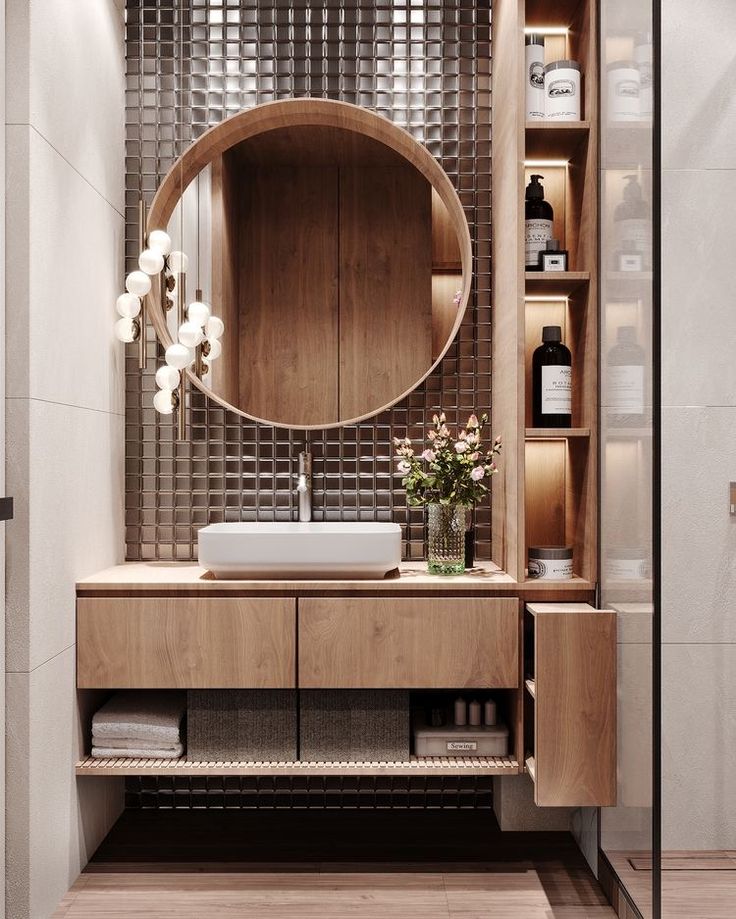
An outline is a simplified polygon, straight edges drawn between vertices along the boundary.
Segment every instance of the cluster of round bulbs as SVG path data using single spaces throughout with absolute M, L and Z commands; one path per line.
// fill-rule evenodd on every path
M 202 364 L 208 370 L 211 363 L 222 354 L 220 339 L 224 332 L 224 323 L 219 317 L 212 315 L 209 305 L 201 301 L 194 301 L 187 307 L 185 320 L 178 329 L 178 341 L 170 345 L 165 352 L 166 364 L 158 369 L 155 377 L 158 388 L 153 400 L 154 407 L 162 414 L 171 414 L 178 403 L 176 393 L 181 380 L 181 372 L 195 363 L 196 347 L 202 346 Z M 149 294 L 152 288 L 151 278 L 166 270 L 174 276 L 187 273 L 188 258 L 184 252 L 172 251 L 172 240 L 164 230 L 154 230 L 148 236 L 148 247 L 139 255 L 139 269 L 128 274 L 125 282 L 126 292 L 117 298 L 117 310 L 121 317 L 115 324 L 115 335 L 121 342 L 135 342 L 143 332 L 140 319 L 143 298 Z

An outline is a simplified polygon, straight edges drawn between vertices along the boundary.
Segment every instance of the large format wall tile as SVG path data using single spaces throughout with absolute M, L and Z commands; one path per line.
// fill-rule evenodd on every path
M 18 500 L 18 518 L 7 532 L 7 670 L 20 671 L 32 669 L 72 645 L 75 639 L 75 580 L 123 559 L 123 416 L 33 400 L 9 399 L 7 406 L 8 444 L 14 444 L 8 455 L 8 489 Z
M 733 37 L 736 32 L 736 4 L 731 0 L 713 0 L 695 5 L 689 0 L 662 0 L 663 52 L 662 68 L 664 76 L 662 88 L 663 120 L 666 130 L 662 133 L 664 169 L 732 169 L 736 163 L 736 95 L 733 90 L 733 74 L 734 60 Z M 710 218 L 710 211 L 704 207 L 702 213 Z M 681 232 L 683 239 L 689 234 Z
M 7 680 L 8 724 L 13 726 L 8 738 L 7 830 L 12 843 L 8 848 L 8 916 L 47 919 L 97 847 L 122 808 L 122 781 L 94 779 L 77 782 L 72 766 L 84 751 L 84 738 L 89 712 L 78 712 L 75 685 L 75 648 L 71 647 L 30 673 L 10 673 Z
M 663 270 L 662 299 L 662 405 L 736 405 L 736 365 L 732 346 L 736 338 L 736 311 L 732 307 L 733 240 L 731 230 L 732 215 L 736 209 L 736 171 L 664 171 L 662 178 L 662 248 Z
M 664 541 L 662 568 L 662 629 L 664 642 L 701 642 L 736 641 L 736 519 L 729 514 L 728 482 L 736 479 L 736 408 L 680 409 L 664 408 L 662 453 L 666 460 L 662 469 L 662 530 Z M 665 683 L 664 695 L 670 690 Z
M 90 183 L 122 214 L 124 207 L 123 151 L 124 49 L 121 11 L 112 0 L 7 0 L 8 72 L 13 74 L 13 92 L 8 95 L 7 122 L 14 124 L 30 124 Z
M 8 197 L 7 202 L 8 240 L 7 396 L 24 396 L 115 412 L 124 412 L 123 348 L 114 337 L 115 299 L 122 289 L 123 219 L 37 132 L 26 126 L 9 126 L 7 134 L 8 156 Z
M 736 644 L 717 645 L 664 645 L 662 651 L 663 684 L 666 688 L 663 697 L 662 727 L 663 799 L 663 849 L 736 849 L 736 799 L 732 780 L 736 772 Z

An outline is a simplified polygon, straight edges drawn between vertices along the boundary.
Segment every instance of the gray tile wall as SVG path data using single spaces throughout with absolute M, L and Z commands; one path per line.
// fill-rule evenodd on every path
M 473 411 L 491 411 L 490 237 L 491 203 L 490 0 L 355 0 L 271 0 L 127 0 L 127 45 L 126 256 L 129 270 L 137 259 L 137 204 L 141 195 L 150 203 L 158 185 L 178 155 L 209 127 L 239 110 L 276 99 L 311 96 L 352 102 L 387 116 L 428 146 L 453 180 L 464 207 L 474 243 L 474 284 L 471 305 L 458 337 L 437 371 L 405 401 L 365 423 L 310 434 L 314 457 L 314 519 L 394 520 L 404 526 L 406 559 L 424 558 L 424 512 L 409 508 L 392 460 L 392 436 L 422 438 L 433 413 L 442 407 L 454 423 Z M 188 406 L 189 440 L 177 444 L 170 419 L 161 419 L 152 407 L 155 365 L 160 350 L 149 328 L 149 371 L 140 374 L 134 346 L 130 346 L 126 360 L 126 537 L 128 559 L 195 559 L 198 527 L 226 519 L 289 520 L 296 516 L 293 486 L 294 460 L 305 444 L 304 433 L 254 424 L 194 393 Z M 476 555 L 490 558 L 490 509 L 487 505 L 476 510 Z

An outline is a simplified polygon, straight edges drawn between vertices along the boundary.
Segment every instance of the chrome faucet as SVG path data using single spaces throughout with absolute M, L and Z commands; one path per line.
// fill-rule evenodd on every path
M 298 480 L 296 490 L 298 494 L 298 520 L 301 522 L 309 522 L 312 518 L 312 456 L 310 452 L 305 451 L 299 453 L 299 463 Z

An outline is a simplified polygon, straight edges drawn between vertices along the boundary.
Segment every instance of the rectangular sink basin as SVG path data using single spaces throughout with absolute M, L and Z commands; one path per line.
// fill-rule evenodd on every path
M 198 563 L 221 579 L 276 578 L 344 578 L 359 579 L 380 578 L 399 566 L 401 558 L 401 527 L 395 523 L 353 522 L 226 522 L 205 526 L 198 534 Z

